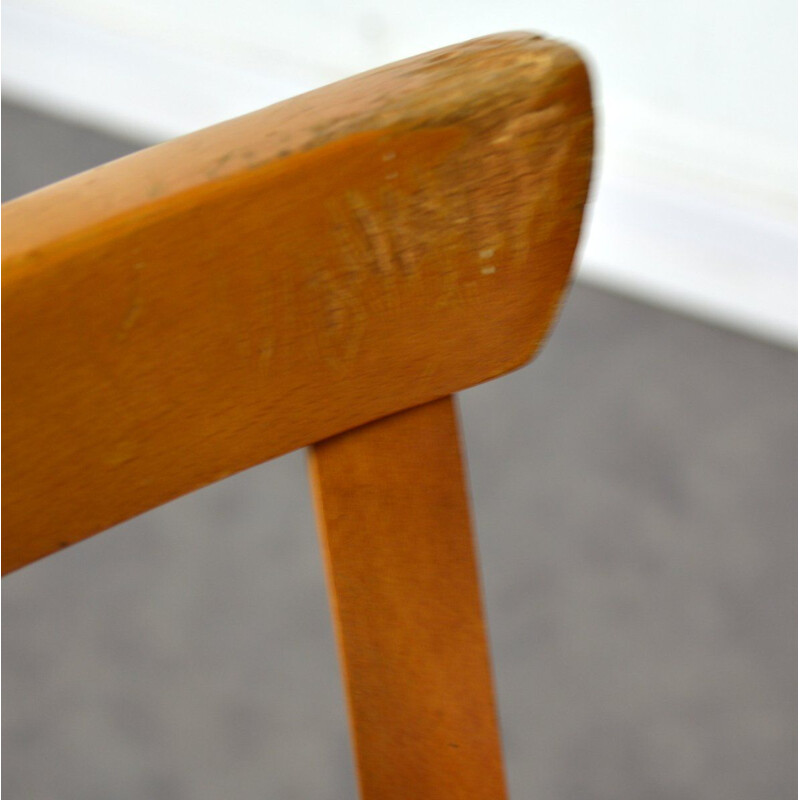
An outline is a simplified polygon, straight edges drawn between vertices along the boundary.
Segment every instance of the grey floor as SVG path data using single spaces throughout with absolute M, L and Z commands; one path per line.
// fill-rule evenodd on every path
M 460 396 L 512 798 L 626 800 L 761 800 L 796 797 L 796 354 L 580 285 L 574 288 L 550 342 L 533 366 Z M 186 497 L 12 575 L 3 581 L 3 788 L 5 799 L 344 798 L 356 796 L 348 736 L 302 453 L 296 453 Z M 137 147 L 9 105 L 3 109 L 5 199 L 127 152 Z

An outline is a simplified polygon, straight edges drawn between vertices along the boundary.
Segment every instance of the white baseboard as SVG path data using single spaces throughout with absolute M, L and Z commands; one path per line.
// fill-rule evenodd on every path
M 720 200 L 666 186 L 655 186 L 607 174 L 597 184 L 594 200 L 591 204 L 578 278 L 701 319 L 790 347 L 797 346 L 797 226 Z
M 797 225 L 785 215 L 739 203 L 736 198 L 687 181 L 671 182 L 662 170 L 654 170 L 648 179 L 623 174 L 608 157 L 595 184 L 578 277 L 583 280 L 784 345 L 797 345 Z M 121 33 L 26 4 L 5 0 L 3 11 L 3 88 L 5 97 L 124 136 L 151 142 L 163 140 L 260 108 L 341 77 L 335 70 L 277 51 L 265 55 L 258 69 L 185 51 L 151 38 Z

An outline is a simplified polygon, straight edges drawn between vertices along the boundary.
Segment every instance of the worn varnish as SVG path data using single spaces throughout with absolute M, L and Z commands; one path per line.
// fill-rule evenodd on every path
M 506 796 L 478 574 L 453 399 L 449 397 L 379 420 L 314 446 L 311 463 L 312 479 L 348 702 L 362 800 L 454 800 L 500 800 Z
M 3 570 L 7 572 L 184 493 L 272 457 L 503 374 L 525 363 L 539 346 L 558 305 L 576 245 L 590 170 L 593 120 L 586 71 L 576 52 L 566 46 L 522 33 L 489 37 L 391 65 L 109 164 L 3 206 L 4 513 Z

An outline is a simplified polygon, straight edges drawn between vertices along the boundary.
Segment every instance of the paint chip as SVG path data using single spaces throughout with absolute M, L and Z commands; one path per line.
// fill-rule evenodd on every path
M 492 265 L 488 266 L 481 269 L 481 274 L 484 275 L 490 275 L 495 273 L 496 271 L 496 267 Z
M 488 259 L 492 257 L 495 253 L 495 248 L 486 248 L 479 251 L 479 257 L 482 259 Z
M 396 153 L 392 151 L 383 154 L 382 159 L 384 162 L 392 160 L 396 157 Z

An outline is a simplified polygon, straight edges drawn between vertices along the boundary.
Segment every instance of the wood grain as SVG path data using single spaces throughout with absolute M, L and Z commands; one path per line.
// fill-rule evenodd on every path
M 346 690 L 362 800 L 498 800 L 506 796 L 479 581 L 453 399 L 448 397 L 372 423 L 313 446 L 311 472 Z
M 3 470 L 4 492 L 3 569 L 6 573 L 143 511 L 256 463 L 505 373 L 526 363 L 541 343 L 560 301 L 579 233 L 592 154 L 592 112 L 586 69 L 574 49 L 527 34 L 506 34 L 478 40 L 400 62 L 125 158 L 8 203 L 3 208 Z

